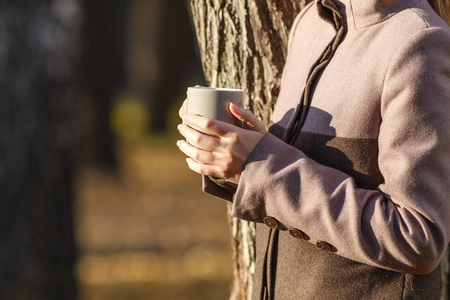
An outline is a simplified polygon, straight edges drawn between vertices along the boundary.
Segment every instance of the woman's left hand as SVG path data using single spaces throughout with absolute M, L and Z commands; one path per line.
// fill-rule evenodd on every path
M 182 135 L 186 138 L 186 141 L 181 140 L 176 143 L 181 151 L 188 156 L 187 162 L 190 169 L 200 174 L 224 179 L 238 185 L 241 173 L 250 154 L 267 132 L 264 126 L 249 110 L 230 104 L 230 110 L 233 115 L 245 124 L 245 128 L 241 128 L 227 123 L 192 114 L 187 114 L 183 116 L 183 124 L 178 125 L 178 129 Z M 194 129 L 189 124 L 211 134 L 210 135 L 200 132 Z

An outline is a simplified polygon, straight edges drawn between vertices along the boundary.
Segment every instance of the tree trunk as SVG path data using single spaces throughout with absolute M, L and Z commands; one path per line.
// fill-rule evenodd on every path
M 280 89 L 281 74 L 285 62 L 289 30 L 296 15 L 311 0 L 256 0 L 252 1 L 244 0 L 191 0 L 191 6 L 205 77 L 209 86 L 216 87 L 241 88 L 247 92 L 246 101 L 246 107 L 252 110 L 267 126 Z M 229 221 L 231 230 L 234 259 L 234 277 L 232 291 L 230 299 L 251 299 L 252 277 L 254 270 L 255 251 L 254 246 L 255 224 L 229 217 Z M 447 253 L 442 264 L 443 299 L 449 299 L 447 293 L 449 266 L 449 257 Z
M 246 107 L 251 109 L 267 126 L 279 92 L 281 76 L 286 56 L 289 31 L 295 17 L 306 4 L 307 0 L 216 0 L 212 1 L 200 0 L 191 0 L 191 6 L 205 77 L 209 86 L 216 87 L 238 88 L 246 90 Z M 254 270 L 255 251 L 254 246 L 255 224 L 230 217 L 230 223 L 234 256 L 234 281 L 230 299 L 251 299 L 252 277 Z
M 40 299 L 44 300 L 59 299 L 76 299 L 74 272 L 75 250 L 72 223 L 72 194 L 73 163 L 72 148 L 74 144 L 73 113 L 75 103 L 73 82 L 75 50 L 78 44 L 77 38 L 79 19 L 76 0 L 46 0 L 38 1 L 16 0 L 3 2 L 0 6 L 0 34 L 1 38 L 0 55 L 1 66 L 0 71 L 0 232 L 0 299 Z

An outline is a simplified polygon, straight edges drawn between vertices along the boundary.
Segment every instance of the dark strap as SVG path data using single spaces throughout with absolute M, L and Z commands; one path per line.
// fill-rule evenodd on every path
M 290 145 L 293 145 L 297 139 L 300 132 L 304 124 L 311 104 L 312 96 L 312 90 L 317 82 L 319 75 L 328 64 L 333 56 L 339 44 L 342 42 L 346 29 L 344 25 L 345 23 L 342 16 L 336 6 L 328 0 L 321 1 L 323 6 L 329 10 L 333 17 L 333 22 L 336 28 L 337 33 L 333 39 L 328 45 L 318 60 L 313 65 L 310 70 L 308 78 L 300 100 L 295 112 L 294 115 L 295 120 L 287 131 L 286 140 Z
M 320 73 L 328 64 L 342 40 L 346 31 L 344 19 L 335 4 L 329 0 L 322 0 L 321 3 L 332 15 L 332 22 L 335 26 L 337 33 L 320 57 L 311 68 L 309 75 L 298 106 L 294 115 L 295 120 L 287 131 L 286 140 L 291 146 L 296 140 L 306 119 L 311 102 L 312 94 L 312 88 L 316 83 Z M 271 228 L 268 237 L 268 242 L 264 257 L 262 280 L 263 280 L 260 292 L 260 299 L 265 300 L 270 300 L 275 298 L 274 291 L 276 272 L 276 262 L 279 231 Z

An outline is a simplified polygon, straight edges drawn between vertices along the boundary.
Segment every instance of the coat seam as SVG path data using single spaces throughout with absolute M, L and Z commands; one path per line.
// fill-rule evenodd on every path
M 421 33 L 428 30 L 430 30 L 433 28 L 427 27 L 416 31 L 406 38 L 405 39 L 403 43 L 401 43 L 389 60 L 386 69 L 382 82 L 382 89 L 380 103 L 380 108 L 381 120 L 382 118 L 383 106 L 383 102 L 385 90 L 385 87 L 388 75 L 390 72 L 394 61 L 398 56 L 401 51 L 407 48 L 407 46 L 411 45 L 411 40 L 412 40 Z

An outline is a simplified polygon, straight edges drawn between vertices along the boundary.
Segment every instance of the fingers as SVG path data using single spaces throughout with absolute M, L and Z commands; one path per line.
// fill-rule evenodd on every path
M 177 127 L 181 135 L 183 135 L 190 144 L 198 148 L 203 148 L 201 149 L 212 151 L 220 145 L 220 139 L 217 138 L 198 131 L 185 124 L 181 124 Z
M 185 141 L 179 140 L 181 141 L 177 141 L 177 145 L 182 152 L 189 157 L 195 161 L 201 163 L 206 164 L 210 164 L 214 162 L 215 160 L 215 154 L 212 152 L 197 148 L 191 145 Z
M 203 164 L 196 161 L 190 158 L 187 158 L 186 161 L 190 169 L 195 172 L 204 175 L 209 176 L 220 177 L 214 165 Z
M 239 128 L 231 124 L 226 123 L 221 121 L 210 119 L 199 115 L 193 114 L 186 114 L 183 118 L 183 122 L 185 123 L 201 129 L 210 134 L 215 136 L 222 137 L 228 134 L 228 133 L 236 131 Z
M 187 102 L 185 99 L 182 105 L 179 110 L 179 114 L 180 118 L 184 118 L 182 117 L 185 115 L 187 111 L 186 104 L 187 106 Z
M 260 132 L 264 134 L 267 132 L 267 131 L 264 125 L 251 111 L 244 108 L 242 108 L 232 103 L 230 103 L 230 112 L 237 118 L 246 124 L 248 128 L 249 129 Z

